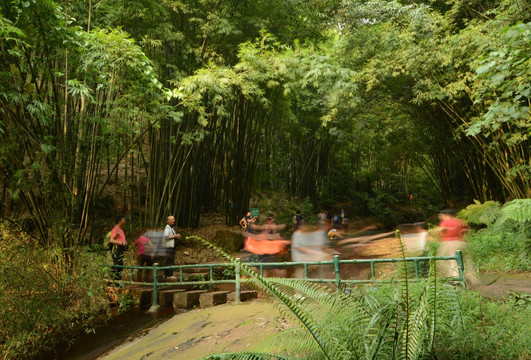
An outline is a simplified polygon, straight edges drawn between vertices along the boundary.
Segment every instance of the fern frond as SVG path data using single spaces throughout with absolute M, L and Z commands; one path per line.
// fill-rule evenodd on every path
M 397 313 L 398 303 L 389 303 L 388 306 L 382 307 L 379 311 L 374 314 L 367 332 L 366 336 L 372 339 L 365 347 L 365 358 L 367 359 L 376 360 L 380 358 L 382 352 L 384 352 L 384 347 L 388 344 L 393 344 L 394 337 L 389 331 L 393 323 L 397 323 Z M 373 328 L 375 333 L 373 334 L 368 334 Z
M 254 282 L 283 304 L 287 308 L 284 314 L 297 320 L 305 327 L 321 349 L 324 356 L 328 359 L 333 359 L 334 349 L 331 349 L 325 341 L 326 337 L 317 321 L 313 318 L 311 314 L 307 312 L 303 306 L 293 298 L 284 293 L 271 281 L 257 274 L 248 266 L 231 256 L 221 249 L 202 238 L 197 236 L 192 236 L 188 238 L 198 240 L 213 250 L 219 253 L 223 256 L 228 259 L 234 264 L 240 266 L 243 271 L 252 277 Z
M 508 220 L 513 220 L 517 222 L 522 222 L 531 221 L 531 199 L 515 199 L 505 204 L 501 210 L 500 224 Z
M 471 224 L 480 225 L 490 225 L 494 223 L 500 214 L 501 206 L 499 202 L 492 201 L 488 201 L 482 204 L 479 201 L 475 200 L 475 203 L 468 206 L 464 209 L 459 212 L 458 216 L 466 221 Z
M 409 359 L 409 343 L 410 339 L 409 332 L 410 305 L 409 287 L 407 266 L 407 262 L 405 260 L 405 248 L 401 236 L 401 232 L 398 230 L 396 230 L 395 234 L 399 242 L 401 256 L 403 261 L 401 263 L 399 267 L 403 273 L 404 281 L 402 285 L 402 289 L 401 294 L 402 294 L 401 301 L 399 309 L 402 308 L 404 309 L 403 314 L 403 328 L 402 332 L 406 333 L 398 339 L 400 339 L 398 343 L 402 351 L 398 353 L 399 357 L 403 356 L 407 360 Z
M 333 313 L 341 314 L 347 310 L 352 316 L 357 315 L 364 316 L 368 321 L 369 317 L 367 311 L 357 298 L 336 288 L 328 288 L 318 284 L 305 282 L 291 279 L 280 278 L 268 279 L 280 288 L 280 289 L 293 298 L 297 298 L 307 306 L 308 311 L 314 312 L 318 311 L 323 316 L 327 316 Z M 314 314 L 314 318 L 319 318 L 318 314 Z M 355 319 L 358 321 L 362 319 Z
M 430 314 L 429 331 L 429 348 L 432 352 L 434 345 L 435 336 L 437 313 L 437 304 L 438 294 L 437 292 L 438 288 L 437 267 L 435 259 L 431 257 L 430 261 L 429 272 L 429 277 L 428 296 L 427 300 L 429 305 Z
M 364 351 L 364 346 L 360 340 L 368 335 L 366 330 L 371 328 L 371 315 L 366 307 L 365 296 L 361 297 L 350 295 L 335 287 L 331 288 L 326 287 L 316 284 L 303 282 L 291 279 L 272 279 L 282 290 L 294 297 L 298 297 L 305 305 L 305 309 L 312 313 L 314 318 L 320 322 L 323 327 L 327 329 L 326 334 L 329 345 L 334 348 L 334 353 L 336 357 L 343 358 L 359 358 Z M 381 307 L 379 304 L 374 309 Z
M 302 354 L 305 359 L 310 359 L 322 357 L 320 349 L 312 338 L 308 336 L 306 331 L 299 327 L 289 329 L 271 336 L 261 343 L 255 348 L 256 351 L 268 353 L 272 352 L 286 354 L 296 354 L 300 357 Z
M 424 329 L 425 321 L 428 316 L 427 304 L 426 300 L 426 296 L 427 295 L 423 294 L 415 311 L 412 315 L 407 321 L 408 328 L 408 332 L 402 334 L 403 337 L 408 336 L 408 339 L 404 339 L 403 343 L 406 345 L 404 353 L 406 359 L 417 359 L 421 352 L 422 340 L 424 333 Z
M 219 354 L 209 355 L 205 357 L 201 358 L 201 360 L 292 360 L 293 358 L 288 357 L 276 354 L 265 353 L 251 352 L 238 352 L 236 353 L 225 353 Z

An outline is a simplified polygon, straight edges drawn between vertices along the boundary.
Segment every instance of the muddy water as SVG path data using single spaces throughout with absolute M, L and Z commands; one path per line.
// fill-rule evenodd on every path
M 66 343 L 60 344 L 56 347 L 54 351 L 43 354 L 36 359 L 41 360 L 57 359 L 66 360 L 89 360 L 96 359 L 117 346 L 125 342 L 131 342 L 143 336 L 149 330 L 176 315 L 171 308 L 162 311 L 157 314 L 146 314 L 146 309 L 136 309 L 114 317 L 105 324 L 96 328 L 94 333 L 84 334 L 78 335 L 70 345 Z

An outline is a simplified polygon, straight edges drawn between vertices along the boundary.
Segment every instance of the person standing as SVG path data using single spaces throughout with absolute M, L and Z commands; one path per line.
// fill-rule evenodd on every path
M 451 209 L 441 210 L 438 216 L 440 221 L 439 228 L 439 232 L 441 236 L 441 241 L 438 252 L 438 256 L 454 256 L 457 250 L 465 250 L 466 244 L 464 237 L 468 230 L 468 225 L 464 221 L 457 218 L 455 216 L 456 211 Z M 449 266 L 447 266 L 445 273 L 446 276 L 455 277 L 459 276 L 459 271 L 455 259 L 448 262 Z
M 245 231 L 252 234 L 253 233 L 252 224 L 254 224 L 256 220 L 256 218 L 254 218 L 250 215 L 253 213 L 249 210 L 248 210 L 245 215 L 240 221 L 239 223 L 240 225 L 244 230 Z
M 181 239 L 181 235 L 175 232 L 175 217 L 171 214 L 167 219 L 167 224 L 164 230 L 164 241 L 166 252 L 166 257 L 165 266 L 171 266 L 175 265 L 175 250 L 176 240 Z M 164 270 L 164 275 L 168 278 L 173 276 L 173 270 L 169 269 Z
M 112 245 L 111 250 L 113 265 L 124 265 L 123 259 L 124 259 L 125 246 L 127 245 L 125 234 L 123 230 L 123 226 L 125 225 L 126 221 L 124 215 L 118 215 L 115 220 L 115 225 L 111 232 L 109 241 Z M 121 280 L 123 268 L 113 267 L 112 270 L 114 280 Z

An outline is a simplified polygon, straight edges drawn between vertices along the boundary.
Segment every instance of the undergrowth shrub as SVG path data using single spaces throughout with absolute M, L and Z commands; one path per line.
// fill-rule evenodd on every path
M 470 250 L 481 272 L 498 272 L 503 271 L 526 272 L 531 268 L 531 199 L 516 199 L 501 206 L 498 202 L 489 201 L 483 204 L 476 202 L 460 212 L 459 216 L 468 222 L 471 226 L 471 232 L 466 236 L 470 244 Z
M 55 343 L 67 340 L 82 330 L 89 331 L 97 318 L 108 315 L 108 301 L 102 280 L 105 272 L 101 265 L 104 262 L 100 255 L 81 249 L 69 249 L 41 248 L 36 241 L 21 231 L 0 221 L 0 357 L 17 359 L 22 358 L 29 358 L 42 351 L 51 349 Z
M 482 297 L 479 293 L 471 291 L 459 291 L 459 315 L 456 319 L 450 312 L 441 312 L 441 323 L 446 323 L 450 326 L 441 326 L 439 330 L 435 348 L 436 357 L 441 360 L 466 359 L 517 359 L 522 360 L 530 358 L 529 345 L 531 341 L 531 307 L 529 303 L 522 305 L 517 303 L 488 300 Z

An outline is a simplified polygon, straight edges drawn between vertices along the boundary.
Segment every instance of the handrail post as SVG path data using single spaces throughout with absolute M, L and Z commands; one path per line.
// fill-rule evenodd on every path
M 335 278 L 336 284 L 338 288 L 341 286 L 340 264 L 338 255 L 334 255 L 333 262 L 334 262 L 334 266 Z
M 158 263 L 154 263 L 153 266 L 153 298 L 152 305 L 148 311 L 148 313 L 157 313 L 160 308 L 160 306 L 158 302 L 158 288 L 157 290 L 158 284 Z
M 235 304 L 240 304 L 241 286 L 241 277 L 240 272 L 241 274 L 241 267 L 240 260 L 239 258 L 235 259 L 237 260 L 235 268 Z
M 458 267 L 459 277 L 459 281 L 462 287 L 463 286 L 464 288 L 465 285 L 464 272 L 464 264 L 463 260 L 462 251 L 461 250 L 457 250 L 455 254 L 456 259 Z

